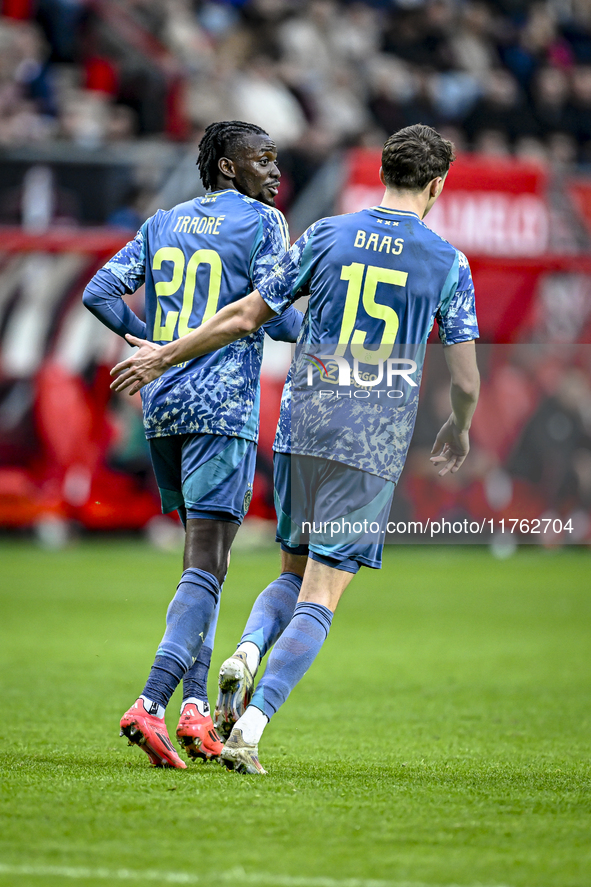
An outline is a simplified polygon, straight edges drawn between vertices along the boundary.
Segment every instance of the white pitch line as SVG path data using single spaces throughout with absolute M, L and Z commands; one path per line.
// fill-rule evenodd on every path
M 165 872 L 154 870 L 133 870 L 124 868 L 116 869 L 78 867 L 31 865 L 8 865 L 0 863 L 0 876 L 7 875 L 18 877 L 60 877 L 74 880 L 91 879 L 114 881 L 155 881 L 172 884 L 193 884 L 230 883 L 234 885 L 269 885 L 269 887 L 461 887 L 457 884 L 437 885 L 429 885 L 425 883 L 359 879 L 337 879 L 326 877 L 287 876 L 264 873 L 247 872 L 240 868 L 204 875 L 195 873 Z M 480 884 L 467 887 L 506 887 L 506 885 L 486 885 Z

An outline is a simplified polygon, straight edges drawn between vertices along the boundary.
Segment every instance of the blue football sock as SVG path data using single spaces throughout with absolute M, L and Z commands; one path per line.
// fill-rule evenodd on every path
M 184 571 L 175 595 L 168 608 L 166 620 L 167 626 L 142 695 L 151 700 L 165 707 L 179 682 L 194 662 L 206 636 L 219 600 L 220 588 L 218 581 L 213 575 L 202 570 L 190 568 Z
M 207 683 L 219 613 L 219 601 L 209 627 L 207 635 L 200 649 L 197 657 L 193 665 L 185 674 L 183 678 L 183 699 L 194 698 L 201 700 L 209 708 L 207 689 Z
M 167 656 L 157 655 L 144 688 L 141 695 L 152 702 L 148 713 L 158 716 L 162 716 L 161 707 L 165 708 L 173 693 L 183 677 L 184 669 L 177 661 Z
M 259 648 L 262 658 L 278 639 L 289 623 L 293 615 L 302 584 L 302 577 L 294 573 L 284 572 L 275 580 L 257 597 L 246 625 L 240 643 L 249 642 L 253 643 Z
M 301 602 L 296 605 L 292 619 L 275 645 L 270 655 L 265 672 L 252 697 L 251 704 L 258 708 L 270 719 L 287 698 L 291 691 L 310 667 L 321 648 L 327 636 L 331 625 L 333 614 L 328 608 L 315 603 Z

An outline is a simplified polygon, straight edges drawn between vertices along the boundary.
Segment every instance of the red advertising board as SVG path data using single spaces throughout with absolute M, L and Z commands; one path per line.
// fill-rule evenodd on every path
M 549 211 L 545 197 L 548 180 L 547 170 L 540 165 L 511 159 L 484 159 L 468 155 L 460 155 L 452 166 L 443 192 L 425 222 L 434 230 L 469 255 L 525 257 L 539 256 L 551 251 Z M 384 191 L 378 177 L 380 152 L 360 149 L 350 152 L 347 178 L 341 200 L 341 212 L 352 212 L 380 202 Z

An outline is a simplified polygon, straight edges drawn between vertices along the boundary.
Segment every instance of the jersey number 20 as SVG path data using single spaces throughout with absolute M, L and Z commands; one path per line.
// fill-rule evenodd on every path
M 186 265 L 186 272 L 181 311 L 167 311 L 163 323 L 163 312 L 160 297 L 172 296 L 180 289 L 185 271 L 185 256 L 182 250 L 176 247 L 162 247 L 155 253 L 152 266 L 153 270 L 160 270 L 164 261 L 173 262 L 173 272 L 171 281 L 161 281 L 155 284 L 157 306 L 153 334 L 153 342 L 167 342 L 172 341 L 176 324 L 178 319 L 178 336 L 182 337 L 192 331 L 189 322 L 193 308 L 197 268 L 203 263 L 209 265 L 210 269 L 208 295 L 204 313 L 200 323 L 203 323 L 216 313 L 220 294 L 222 271 L 222 262 L 218 253 L 210 249 L 201 249 L 193 253 Z

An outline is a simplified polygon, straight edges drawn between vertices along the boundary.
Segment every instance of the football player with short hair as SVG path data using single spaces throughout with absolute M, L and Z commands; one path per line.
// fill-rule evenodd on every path
M 183 573 L 166 617 L 166 630 L 142 694 L 121 720 L 121 734 L 145 750 L 154 766 L 186 767 L 169 740 L 164 720 L 165 706 L 183 677 L 183 702 L 177 736 L 191 757 L 218 757 L 223 746 L 213 727 L 207 699 L 207 682 L 221 590 L 228 567 L 230 548 L 251 500 L 259 422 L 260 372 L 264 333 L 261 327 L 242 339 L 175 367 L 142 391 L 144 425 L 164 512 L 178 511 L 186 528 Z M 136 236 L 95 275 L 84 292 L 83 303 L 107 326 L 122 336 L 130 333 L 152 341 L 158 349 L 192 332 L 222 308 L 241 299 L 258 286 L 289 247 L 287 223 L 274 204 L 280 180 L 275 143 L 261 127 L 239 121 L 225 121 L 209 125 L 199 145 L 198 167 L 207 194 L 166 211 L 160 210 L 145 222 Z M 264 329 L 274 338 L 294 342 L 301 326 L 302 314 L 293 308 L 280 316 L 270 314 Z M 145 324 L 124 303 L 123 296 L 145 283 Z
M 437 435 L 431 459 L 442 475 L 460 468 L 469 451 L 469 429 L 480 391 L 474 341 L 478 335 L 472 278 L 466 257 L 422 222 L 442 190 L 454 156 L 452 144 L 431 128 L 417 123 L 392 135 L 384 144 L 380 177 L 386 191 L 381 205 L 352 214 L 323 219 L 311 225 L 252 295 L 225 309 L 197 332 L 160 350 L 133 337 L 140 351 L 113 369 L 114 389 L 133 392 L 179 361 L 207 352 L 251 333 L 275 313 L 282 313 L 300 296 L 309 293 L 309 305 L 284 392 L 276 440 L 274 469 L 278 520 L 277 538 L 283 551 L 308 560 L 294 611 L 255 604 L 238 650 L 222 667 L 219 706 L 231 731 L 221 756 L 227 765 L 246 773 L 265 773 L 258 759 L 258 744 L 264 728 L 311 665 L 328 634 L 339 598 L 361 565 L 379 569 L 392 496 L 405 461 L 415 421 L 421 373 L 428 336 L 436 319 L 451 379 L 451 415 Z M 252 679 L 261 658 L 274 643 L 266 669 L 248 705 Z M 223 677 L 233 669 L 233 683 Z

